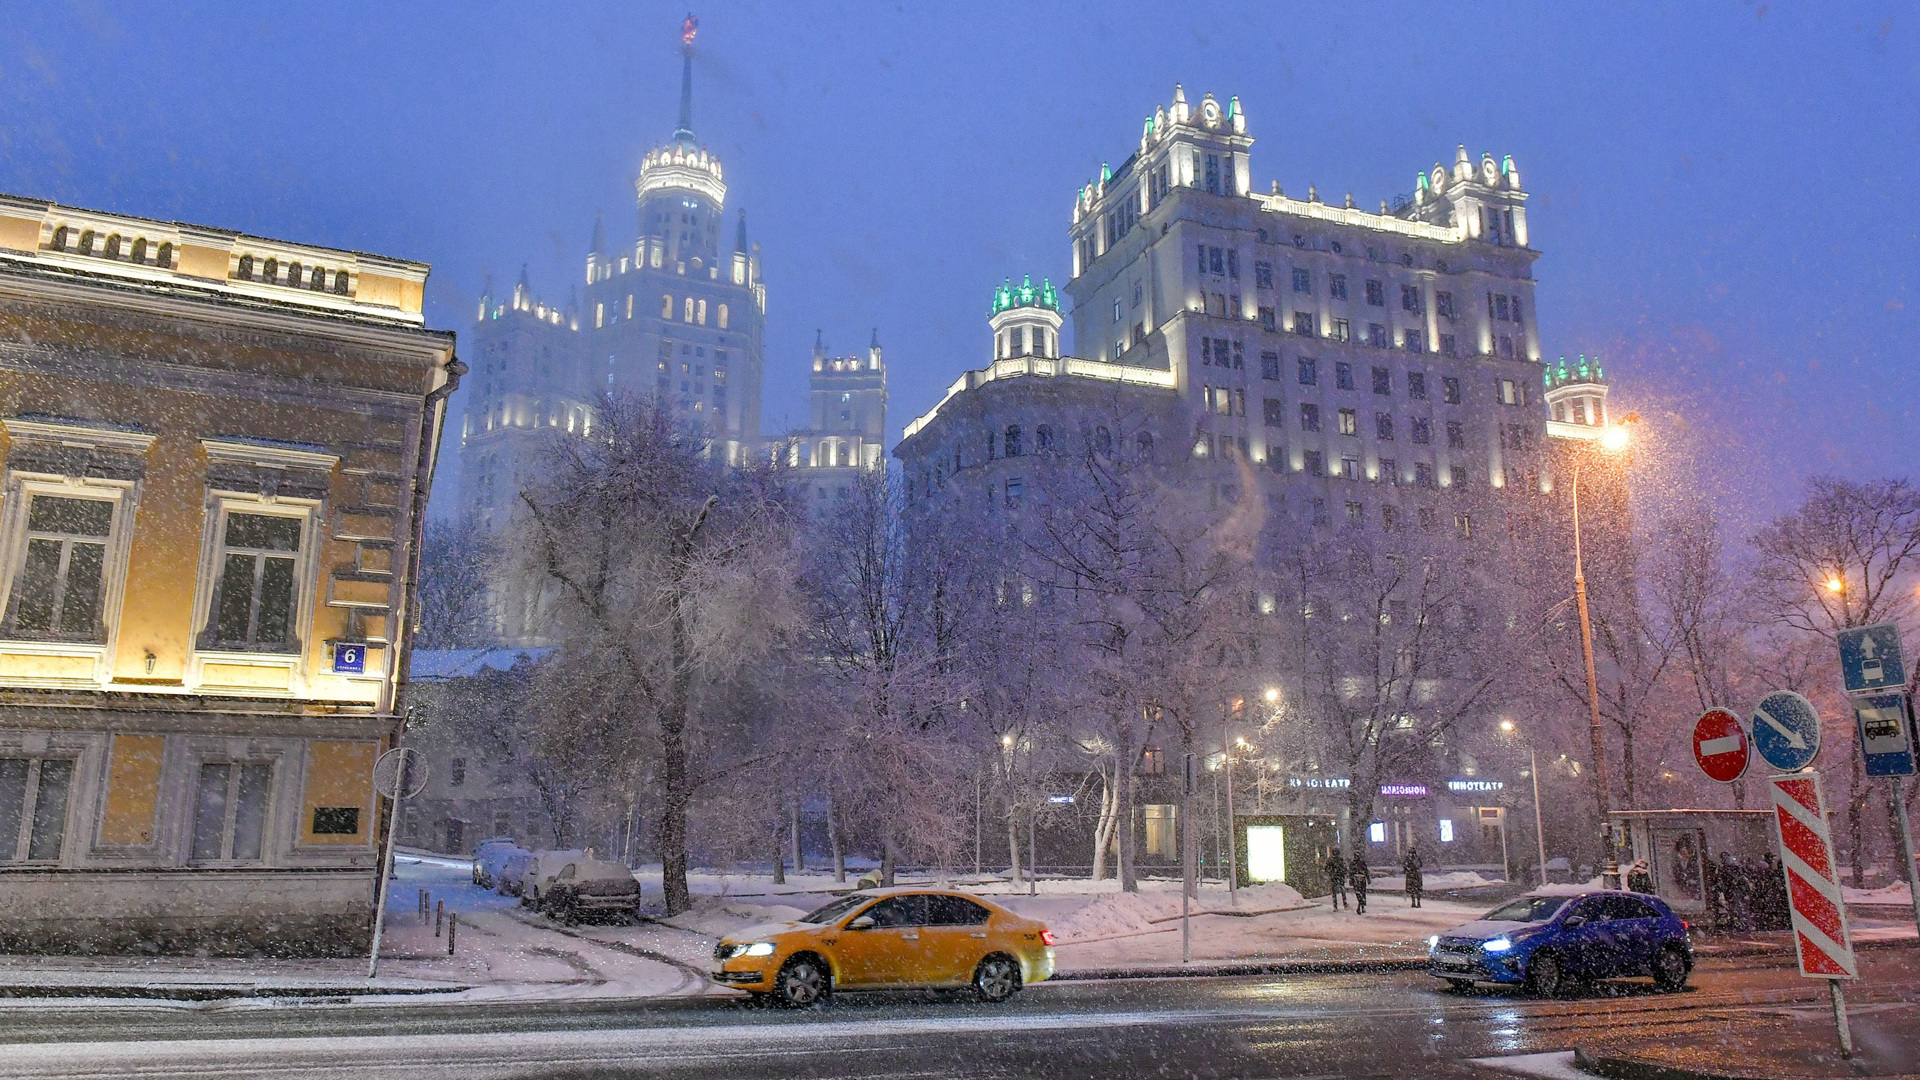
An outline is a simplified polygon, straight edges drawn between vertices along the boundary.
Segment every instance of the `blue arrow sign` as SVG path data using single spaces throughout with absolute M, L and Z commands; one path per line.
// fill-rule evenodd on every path
M 1905 692 L 1860 695 L 1852 699 L 1867 776 L 1907 776 L 1915 773 L 1915 759 L 1913 719 Z
M 1776 691 L 1764 697 L 1752 719 L 1751 729 L 1754 748 L 1766 762 L 1782 772 L 1797 772 L 1812 762 L 1820 747 L 1820 727 L 1818 713 L 1806 698 L 1788 691 Z
M 1846 692 L 1850 694 L 1883 689 L 1903 688 L 1906 680 L 1899 628 L 1891 623 L 1842 630 L 1837 635 Z

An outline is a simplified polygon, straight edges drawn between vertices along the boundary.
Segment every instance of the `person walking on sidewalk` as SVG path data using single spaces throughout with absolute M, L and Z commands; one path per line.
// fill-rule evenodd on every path
M 1404 887 L 1412 908 L 1421 908 L 1424 888 L 1423 869 L 1423 862 L 1416 845 L 1410 846 L 1403 859 Z
M 1365 914 L 1370 874 L 1362 852 L 1356 851 L 1349 861 L 1349 869 L 1348 880 L 1354 895 L 1354 913 Z
M 1324 870 L 1327 876 L 1330 891 L 1329 902 L 1336 910 L 1347 906 L 1346 898 L 1348 867 L 1337 846 L 1332 849 L 1324 862 Z

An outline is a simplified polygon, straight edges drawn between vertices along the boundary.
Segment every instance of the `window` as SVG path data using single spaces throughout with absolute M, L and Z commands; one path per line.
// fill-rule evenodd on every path
M 1139 459 L 1144 461 L 1151 460 L 1153 448 L 1153 437 L 1149 432 L 1141 431 L 1136 435 L 1136 452 Z
M 1328 281 L 1329 298 L 1345 300 L 1348 296 L 1347 278 L 1345 274 L 1329 274 Z
M 1261 375 L 1263 380 L 1278 381 L 1281 377 L 1281 361 L 1280 354 L 1276 351 L 1263 351 L 1261 355 Z
M 1284 426 L 1284 405 L 1281 400 L 1273 398 L 1265 398 L 1263 402 L 1263 419 L 1265 424 L 1269 426 Z
M 1311 337 L 1316 335 L 1315 320 L 1312 313 L 1297 310 L 1293 312 L 1292 331 L 1295 335 Z
M 673 314 L 673 298 L 669 295 L 663 295 L 662 302 L 662 308 L 660 317 L 663 319 L 671 319 Z
M 1275 311 L 1271 306 L 1262 305 L 1258 309 L 1258 319 L 1263 329 L 1267 331 L 1277 331 L 1277 319 Z
M 1113 323 L 1120 323 L 1123 319 L 1123 308 L 1122 301 L 1117 297 L 1113 302 L 1112 313 L 1113 311 Z
M 1218 155 L 1208 154 L 1205 158 L 1205 185 L 1208 193 L 1220 193 L 1220 161 Z
M 106 593 L 109 542 L 116 503 L 110 500 L 35 493 L 29 495 L 26 540 L 14 578 L 4 632 L 9 637 L 53 638 L 93 642 L 104 641 L 103 603 Z
M 270 763 L 211 762 L 202 764 L 199 770 L 190 858 L 195 862 L 218 861 L 252 861 L 261 859 L 271 776 Z
M 1304 461 L 1305 469 L 1311 476 L 1325 476 L 1324 455 L 1319 451 L 1309 450 L 1304 452 Z
M 912 927 L 926 925 L 928 916 L 927 905 L 928 897 L 923 894 L 886 897 L 863 912 L 863 916 L 872 919 L 875 928 Z
M 1446 423 L 1447 444 L 1450 449 L 1465 449 L 1464 431 L 1462 423 L 1458 421 L 1450 421 Z
M 1383 441 L 1392 441 L 1394 437 L 1394 420 L 1391 414 L 1379 411 L 1376 415 L 1376 437 Z
M 1207 264 L 1211 273 L 1215 275 L 1224 275 L 1224 255 L 1222 249 L 1218 247 L 1210 247 L 1207 251 L 1208 258 Z
M 1439 338 L 1440 353 L 1450 357 L 1458 355 L 1456 336 L 1449 334 L 1441 334 Z
M 13 861 L 53 862 L 60 858 L 63 846 L 69 793 L 74 773 L 73 759 L 35 758 L 0 758 L 0 862 Z
M 298 600 L 297 581 L 305 518 L 229 511 L 222 529 L 220 575 L 215 590 L 211 625 L 211 645 L 220 648 L 288 651 L 296 644 L 294 637 Z
M 1334 340 L 1342 342 L 1350 340 L 1350 328 L 1348 320 L 1341 318 L 1334 318 L 1328 336 Z
M 1412 285 L 1401 285 L 1402 309 L 1407 312 L 1418 313 L 1423 310 L 1418 286 Z
M 1435 468 L 1431 463 L 1420 462 L 1415 464 L 1415 481 L 1417 486 L 1430 489 L 1437 487 Z
M 1348 520 L 1350 524 L 1359 525 L 1364 523 L 1364 505 L 1356 501 L 1349 501 L 1345 503 Z
M 463 786 L 466 778 L 466 758 L 454 758 L 450 760 L 449 771 L 449 786 L 456 787 Z
M 1379 279 L 1368 278 L 1365 282 L 1365 289 L 1366 303 L 1370 306 L 1384 306 L 1385 300 L 1384 282 Z
M 1400 513 L 1398 507 L 1390 505 L 1383 505 L 1381 509 L 1382 513 L 1382 527 L 1384 531 L 1397 531 L 1400 524 Z
M 1292 289 L 1295 293 L 1311 294 L 1312 290 L 1310 270 L 1303 268 L 1294 268 L 1291 275 Z
M 1359 475 L 1359 464 L 1358 459 L 1348 456 L 1342 456 L 1340 463 L 1340 469 L 1339 474 L 1342 479 L 1357 480 Z
M 695 312 L 696 302 L 694 298 L 690 297 L 684 299 L 683 310 L 683 322 L 691 323 L 695 321 Z
M 1301 426 L 1305 431 L 1316 432 L 1321 430 L 1320 406 L 1316 404 L 1310 403 L 1303 403 L 1300 407 Z
M 1237 249 L 1226 249 L 1226 261 L 1228 276 L 1233 279 L 1238 280 L 1240 275 Z
M 1382 822 L 1373 822 L 1368 827 L 1368 836 L 1371 843 L 1386 843 L 1386 824 Z
M 1314 525 L 1323 527 L 1329 524 L 1329 520 L 1326 502 L 1325 498 L 1314 498 L 1311 503 L 1311 511 L 1312 521 Z
M 1355 388 L 1351 364 L 1337 361 L 1335 365 L 1336 387 L 1343 390 L 1351 390 Z
M 1317 385 L 1317 361 L 1312 358 L 1302 357 L 1297 360 L 1297 380 L 1300 385 Z
M 1435 293 L 1434 297 L 1436 313 L 1442 318 L 1452 321 L 1455 317 L 1455 311 L 1453 294 L 1448 291 L 1440 291 Z
M 1456 405 L 1462 402 L 1460 380 L 1455 377 L 1442 377 L 1443 399 L 1444 403 Z
M 1041 453 L 1048 452 L 1053 449 L 1053 432 L 1049 425 L 1042 424 L 1036 427 L 1035 434 L 1035 451 Z
M 1456 514 L 1454 521 L 1457 534 L 1462 537 L 1472 537 L 1472 524 L 1469 514 Z
M 1146 855 L 1151 858 L 1174 858 L 1177 854 L 1176 804 L 1144 804 L 1143 812 L 1146 835 Z
M 1159 747 L 1151 747 L 1145 749 L 1142 753 L 1140 772 L 1145 775 L 1165 775 L 1165 762 L 1164 753 Z
M 1387 329 L 1383 324 L 1375 323 L 1369 323 L 1367 343 L 1376 348 L 1390 348 L 1390 341 Z
M 1004 501 L 1007 509 L 1018 509 L 1023 503 L 1023 481 L 1019 478 L 1009 478 L 1004 485 Z
M 718 305 L 717 316 L 718 326 L 721 330 L 729 328 L 729 307 L 725 304 Z
M 1273 283 L 1272 264 L 1267 262 L 1255 262 L 1255 271 L 1256 287 L 1262 289 L 1272 289 Z
M 964 897 L 947 895 L 928 895 L 926 899 L 928 908 L 927 925 L 936 926 L 950 925 L 961 926 L 984 925 L 989 921 L 990 913 L 985 907 Z
M 1405 329 L 1402 334 L 1403 346 L 1406 351 L 1413 352 L 1425 352 L 1425 333 L 1417 329 Z
M 1410 420 L 1410 441 L 1416 444 L 1429 444 L 1432 440 L 1431 419 L 1423 417 L 1415 417 Z
M 1439 838 L 1441 843 L 1452 843 L 1454 839 L 1454 830 L 1452 820 L 1443 818 L 1438 821 Z
M 1003 443 L 1005 457 L 1021 457 L 1023 453 L 1023 433 L 1021 427 L 1017 425 L 1011 425 L 1006 428 Z
M 1519 405 L 1521 402 L 1518 388 L 1514 380 L 1506 379 L 1498 379 L 1496 383 L 1496 397 L 1499 403 L 1505 405 Z
M 1384 367 L 1375 366 L 1371 369 L 1372 391 L 1377 395 L 1391 396 L 1391 371 Z
M 1338 430 L 1340 434 L 1350 436 L 1357 436 L 1357 415 L 1356 410 L 1349 408 L 1340 408 L 1338 412 Z

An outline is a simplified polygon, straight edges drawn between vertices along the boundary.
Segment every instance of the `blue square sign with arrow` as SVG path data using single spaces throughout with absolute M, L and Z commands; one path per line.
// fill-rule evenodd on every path
M 1842 630 L 1837 635 L 1846 692 L 1850 694 L 1886 689 L 1903 688 L 1906 680 L 1899 628 L 1894 624 L 1888 623 Z

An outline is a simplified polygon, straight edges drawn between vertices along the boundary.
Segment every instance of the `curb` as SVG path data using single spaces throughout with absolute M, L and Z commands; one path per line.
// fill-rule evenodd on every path
M 1196 965 L 1161 968 L 1115 968 L 1056 971 L 1046 982 L 1219 977 L 1259 975 L 1314 974 L 1353 974 L 1426 969 L 1429 961 L 1425 958 L 1404 959 L 1383 958 L 1372 960 L 1305 960 Z
M 119 986 L 108 984 L 53 984 L 39 985 L 0 985 L 0 999 L 71 998 L 207 1001 L 261 998 L 315 999 L 341 1001 L 364 996 L 418 996 L 457 993 L 473 988 L 464 984 L 431 987 L 303 986 L 266 987 L 238 985 L 185 985 L 174 987 L 148 984 Z

